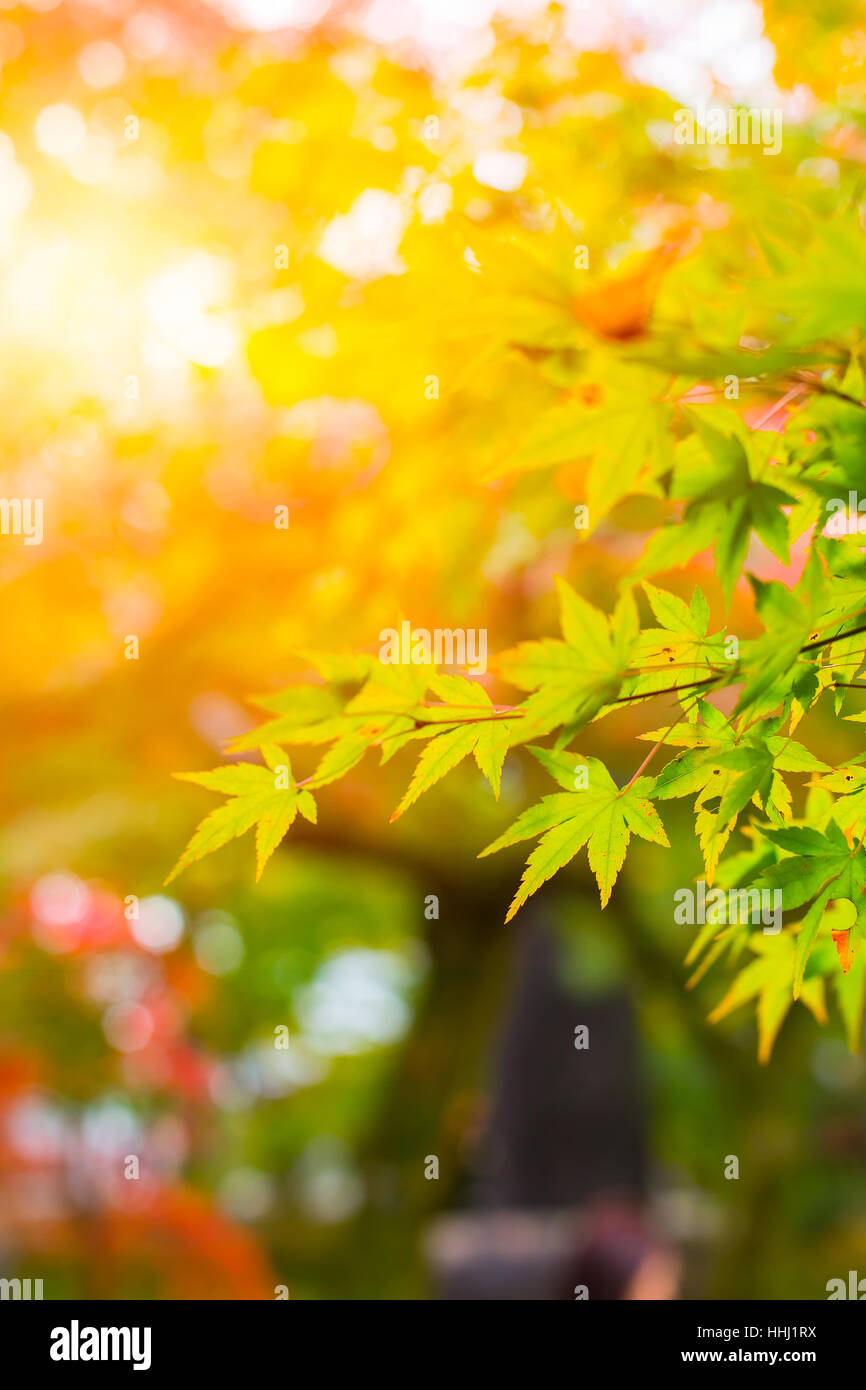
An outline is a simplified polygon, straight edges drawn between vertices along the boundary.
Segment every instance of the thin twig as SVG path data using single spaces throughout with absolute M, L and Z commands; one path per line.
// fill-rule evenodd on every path
M 671 686 L 656 690 L 643 692 L 625 696 L 621 696 L 614 700 L 609 702 L 612 705 L 643 699 L 647 699 L 652 697 L 705 686 L 714 683 L 723 673 L 717 672 L 704 679 Z
M 862 624 L 846 632 L 840 633 L 830 637 L 823 638 L 805 645 L 798 650 L 800 654 L 817 649 L 862 633 L 866 632 L 866 624 Z
M 667 728 L 662 737 L 655 745 L 633 775 L 621 790 L 620 794 L 628 790 L 633 784 L 665 742 L 679 722 L 678 715 Z M 697 704 L 700 697 L 696 696 L 690 703 L 690 709 Z M 681 712 L 688 715 L 689 710 L 685 709 Z

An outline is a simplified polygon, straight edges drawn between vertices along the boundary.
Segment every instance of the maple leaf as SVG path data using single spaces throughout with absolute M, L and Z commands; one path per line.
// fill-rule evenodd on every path
M 179 778 L 228 795 L 230 799 L 207 816 L 200 824 L 166 880 L 168 884 L 193 862 L 218 849 L 233 839 L 256 827 L 256 880 L 260 878 L 266 864 L 299 813 L 312 823 L 316 823 L 316 803 L 309 791 L 295 785 L 287 755 L 277 746 L 269 746 L 262 750 L 267 763 L 266 768 L 242 762 L 199 773 L 176 774 Z
M 476 747 L 478 731 L 474 724 L 456 727 L 438 735 L 429 742 L 422 752 L 407 791 L 391 817 L 392 822 L 400 817 L 418 798 L 425 791 L 454 767 Z
M 848 1044 L 852 1053 L 856 1053 L 859 1049 L 863 1018 L 866 1010 L 866 952 L 861 951 L 854 958 L 847 972 L 836 971 L 833 977 L 833 982 L 840 1010 L 843 1018 Z
M 605 383 L 596 391 L 576 392 L 544 411 L 515 449 L 501 457 L 487 475 L 488 479 L 580 460 L 586 460 L 586 495 L 589 523 L 586 531 L 591 532 L 626 495 L 660 493 L 659 478 L 672 467 L 674 458 L 672 428 L 674 412 L 672 404 L 660 398 L 667 378 L 605 360 L 598 363 L 598 374 Z M 594 368 L 591 359 L 585 368 L 590 376 Z
M 816 676 L 816 668 L 808 666 L 806 657 L 798 663 L 799 654 L 806 648 L 821 607 L 823 579 L 817 557 L 813 555 L 806 567 L 796 593 L 779 582 L 766 583 L 749 575 L 756 600 L 757 611 L 765 628 L 764 635 L 743 645 L 742 662 L 749 673 L 735 708 L 739 714 L 748 709 L 753 718 L 760 713 L 774 709 L 795 696 L 802 698 L 805 682 Z M 821 683 L 815 682 L 814 694 L 818 692 Z
M 509 922 L 523 903 L 586 845 L 589 863 L 598 883 L 602 908 L 606 905 L 625 858 L 631 832 L 659 845 L 669 845 L 664 827 L 649 798 L 653 779 L 641 778 L 620 791 L 602 762 L 592 758 L 577 761 L 571 756 L 533 747 L 530 751 L 548 768 L 559 784 L 573 790 L 543 798 L 541 802 L 525 811 L 515 823 L 478 856 L 485 856 L 524 839 L 542 835 L 538 845 L 529 856 L 518 892 L 511 904 L 505 921 Z M 573 791 L 577 771 L 586 772 L 586 786 Z
M 820 772 L 828 769 L 802 745 L 785 736 L 773 732 L 781 721 L 765 721 L 765 734 L 739 734 L 735 726 L 713 706 L 702 700 L 697 703 L 698 724 L 680 723 L 669 730 L 653 731 L 639 736 L 646 740 L 664 739 L 669 744 L 686 749 L 667 764 L 656 779 L 655 799 L 664 800 L 696 793 L 696 824 L 709 883 L 713 881 L 718 861 L 743 809 L 751 802 L 778 823 L 790 818 L 791 798 L 781 772 Z
M 731 966 L 736 964 L 752 933 L 751 924 L 746 913 L 746 920 L 738 920 L 721 928 L 714 922 L 704 925 L 689 946 L 684 963 L 690 965 L 703 956 L 685 985 L 687 989 L 693 988 L 722 955 L 726 954 Z M 729 889 L 748 889 L 761 869 L 776 861 L 776 849 L 749 828 L 746 833 L 753 842 L 748 849 L 730 856 L 721 866 L 716 880 L 720 886 Z
M 693 685 L 719 669 L 731 668 L 725 657 L 723 632 L 707 637 L 710 614 L 709 606 L 701 590 L 695 587 L 689 606 L 676 595 L 644 581 L 642 585 L 659 626 L 642 629 L 634 652 L 633 663 L 641 669 L 641 675 L 628 678 L 621 691 L 630 698 L 658 690 L 661 674 L 667 670 L 670 685 L 683 687 L 680 697 L 688 720 L 697 720 L 697 708 Z
M 785 857 L 764 869 L 755 884 L 781 890 L 784 911 L 811 904 L 799 927 L 797 936 L 793 985 L 794 998 L 799 995 L 808 961 L 829 903 L 844 899 L 852 904 L 856 917 L 854 926 L 842 925 L 845 937 L 839 952 L 843 967 L 850 967 L 854 952 L 862 936 L 866 912 L 866 861 L 857 848 L 853 849 L 836 823 L 830 819 L 823 831 L 808 827 L 792 826 L 779 829 L 763 828 L 762 835 L 785 852 Z
M 639 256 L 636 264 L 620 271 L 593 287 L 576 295 L 573 302 L 573 314 L 584 325 L 603 337 L 621 341 L 638 337 L 645 332 L 664 276 L 689 243 L 696 224 L 690 219 L 683 219 L 676 227 L 670 230 L 663 244 Z
M 393 741 L 396 749 L 417 738 L 430 740 L 421 755 L 408 790 L 390 820 L 395 820 L 428 789 L 470 753 L 498 799 L 503 764 L 514 735 L 516 719 L 510 719 L 497 710 L 482 686 L 463 677 L 435 674 L 428 678 L 429 689 L 441 698 L 444 703 L 412 706 L 408 712 L 414 718 L 426 723 L 427 727 L 397 734 Z M 393 750 L 389 748 L 383 759 L 393 756 Z
M 757 999 L 758 1057 L 763 1064 L 769 1061 L 774 1043 L 796 996 L 792 994 L 791 982 L 795 972 L 795 947 L 793 938 L 787 933 L 769 937 L 759 933 L 750 937 L 749 946 L 759 956 L 739 974 L 722 1000 L 709 1015 L 709 1022 L 716 1023 L 753 999 Z M 803 983 L 798 995 L 821 1024 L 827 1019 L 824 980 L 816 976 Z
M 765 454 L 770 446 L 749 435 L 736 415 L 714 415 L 720 428 L 710 422 L 711 408 L 683 410 L 695 432 L 679 446 L 670 495 L 686 501 L 681 524 L 655 532 L 636 571 L 641 575 L 682 564 L 712 543 L 717 570 L 728 605 L 745 560 L 751 532 L 755 533 L 782 563 L 789 563 L 788 523 L 782 508 L 791 505 L 794 498 L 778 484 L 782 479 L 772 472 Z
M 828 817 L 841 829 L 849 845 L 866 835 L 866 768 L 851 763 L 812 779 L 812 786 L 817 789 L 839 793 L 829 808 Z
M 378 747 L 384 764 L 405 746 L 420 739 L 431 744 L 423 753 L 409 792 L 396 811 L 393 820 L 469 751 L 474 753 L 477 764 L 498 797 L 503 763 L 512 741 L 520 710 L 510 719 L 496 710 L 482 685 L 465 677 L 441 674 L 431 666 L 384 666 L 367 660 L 359 666 L 344 659 L 332 663 L 315 658 L 341 684 L 366 676 L 360 689 L 344 704 L 337 700 L 334 693 L 320 688 L 296 687 L 258 702 L 277 717 L 235 740 L 231 751 L 240 752 L 262 747 L 278 739 L 293 744 L 330 744 L 307 783 L 316 790 L 346 775 L 371 748 Z M 440 698 L 435 702 L 423 699 L 428 689 Z
M 639 622 L 632 594 L 623 594 L 611 619 L 578 595 L 564 579 L 556 577 L 564 642 L 551 638 L 523 643 L 501 655 L 498 665 L 503 676 L 520 689 L 533 692 L 522 706 L 522 717 L 513 737 L 521 741 L 540 736 L 563 724 L 563 742 L 567 741 L 616 697 L 626 673 L 628 661 L 638 637 Z

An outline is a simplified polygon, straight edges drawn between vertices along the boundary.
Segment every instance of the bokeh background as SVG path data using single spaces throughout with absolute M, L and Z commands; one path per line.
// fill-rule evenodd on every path
M 491 651 L 556 630 L 552 576 L 560 571 L 603 607 L 654 518 L 624 505 L 585 543 L 572 525 L 583 476 L 569 466 L 490 483 L 489 470 L 561 386 L 511 339 L 551 307 L 542 271 L 578 286 L 571 248 L 585 242 L 593 267 L 612 268 L 689 218 L 712 246 L 671 273 L 663 313 L 686 297 L 717 310 L 737 269 L 744 218 L 789 236 L 792 199 L 818 209 L 861 193 L 866 150 L 866 37 L 860 5 L 740 0 L 593 0 L 548 8 L 531 0 L 239 0 L 234 4 L 109 0 L 0 0 L 0 493 L 45 499 L 42 545 L 0 536 L 3 824 L 0 838 L 0 1276 L 43 1277 L 46 1297 L 275 1298 L 571 1297 L 567 1275 L 598 1200 L 616 1199 L 679 1253 L 679 1292 L 705 1298 L 823 1297 L 826 1280 L 866 1266 L 864 1069 L 835 1017 L 822 1030 L 802 1008 L 790 1015 L 769 1066 L 756 1062 L 754 1020 L 705 1021 L 722 988 L 711 976 L 689 992 L 671 893 L 701 871 L 689 821 L 665 810 L 674 854 L 637 842 L 605 915 L 587 871 L 577 866 L 505 929 L 520 857 L 474 858 L 543 786 L 521 755 L 509 760 L 500 803 L 464 768 L 392 827 L 387 820 L 410 776 L 411 752 L 378 771 L 369 759 L 321 797 L 319 827 L 296 826 L 256 887 L 250 845 L 242 840 L 162 887 L 209 798 L 171 774 L 221 763 L 224 743 L 256 722 L 249 698 L 311 675 L 302 650 L 374 650 L 384 626 L 487 627 Z M 718 98 L 784 110 L 785 150 L 684 151 L 672 142 L 675 109 Z M 528 288 L 506 258 L 482 296 L 475 249 L 515 230 L 537 240 L 540 281 Z M 593 732 L 594 750 L 625 779 L 642 756 L 628 708 Z M 700 582 L 721 614 L 716 578 L 700 559 L 679 590 Z M 574 325 L 565 311 L 549 341 L 568 352 Z M 733 630 L 748 632 L 747 598 L 737 594 Z M 590 1025 L 590 1053 L 574 1050 L 574 1027 Z M 739 1155 L 740 1180 L 724 1179 L 725 1156 Z

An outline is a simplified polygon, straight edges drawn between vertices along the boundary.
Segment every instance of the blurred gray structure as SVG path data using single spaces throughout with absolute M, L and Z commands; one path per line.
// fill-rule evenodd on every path
M 580 1211 L 596 1199 L 613 1196 L 638 1203 L 645 1197 L 647 1181 L 644 1105 L 641 1092 L 634 1014 L 628 997 L 620 992 L 581 998 L 562 982 L 555 936 L 538 913 L 528 923 L 518 944 L 509 1001 L 492 1060 L 492 1105 L 488 1127 L 466 1180 L 460 1209 L 431 1223 L 425 1247 L 438 1297 L 449 1299 L 547 1299 L 568 1296 L 564 1281 L 580 1242 Z M 588 1026 L 589 1048 L 575 1048 L 575 1027 Z

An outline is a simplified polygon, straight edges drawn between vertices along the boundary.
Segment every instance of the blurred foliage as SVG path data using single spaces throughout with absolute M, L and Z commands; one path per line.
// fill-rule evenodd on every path
M 591 45 L 568 6 L 495 23 L 495 36 L 449 57 L 376 29 L 366 5 L 324 5 L 311 28 L 256 33 L 205 5 L 69 4 L 7 7 L 0 14 L 3 496 L 44 498 L 44 543 L 1 537 L 5 817 L 0 839 L 4 910 L 0 957 L 0 1250 L 2 1272 L 45 1277 L 48 1296 L 271 1297 L 423 1297 L 429 1288 L 418 1243 L 430 1215 L 455 1201 L 484 1123 L 487 1061 L 516 926 L 501 927 L 520 864 L 474 857 L 550 786 L 548 774 L 521 752 L 507 759 L 498 802 L 469 761 L 392 827 L 387 825 L 412 773 L 413 749 L 321 789 L 317 828 L 299 818 L 257 887 L 243 842 L 195 865 L 165 893 L 161 887 L 202 808 L 202 793 L 170 774 L 212 766 L 255 725 L 251 702 L 314 678 L 308 652 L 375 652 L 382 628 L 487 628 L 494 653 L 558 631 L 554 573 L 602 610 L 672 506 L 642 442 L 636 474 L 617 471 L 632 422 L 710 406 L 719 375 L 741 375 L 746 426 L 779 431 L 781 383 L 806 367 L 840 389 L 859 346 L 866 42 L 857 5 L 766 4 L 770 54 L 759 103 L 786 109 L 783 150 L 676 146 L 673 115 L 687 97 L 640 66 L 671 37 L 625 6 L 610 5 Z M 755 1065 L 755 1025 L 741 1014 L 708 1028 L 720 992 L 710 979 L 683 990 L 684 934 L 670 922 L 673 891 L 702 872 L 693 830 L 677 804 L 664 817 L 674 855 L 635 839 L 604 919 L 584 865 L 558 878 L 544 903 L 558 921 L 575 990 L 629 990 L 639 1011 L 656 1172 L 670 1229 L 697 1243 L 692 1289 L 712 1296 L 822 1296 L 826 1279 L 866 1261 L 866 1209 L 858 1179 L 866 1143 L 862 1062 L 846 1053 L 839 1015 L 822 1036 L 802 1009 L 789 1017 L 768 1070 Z M 729 597 L 706 548 L 663 582 L 689 602 L 699 583 L 716 630 L 759 634 L 752 590 L 740 582 Z M 829 439 L 852 477 L 860 455 L 860 414 L 806 389 L 783 437 Z M 586 738 L 619 787 L 634 774 L 641 713 L 626 702 Z M 603 467 L 544 428 L 577 387 Z M 851 726 L 816 708 L 807 740 L 832 767 L 851 757 Z M 804 558 L 795 545 L 791 567 L 753 537 L 747 568 L 760 579 L 794 582 Z M 783 343 L 764 347 L 782 286 L 795 308 Z M 722 1180 L 724 1154 L 740 1154 L 742 1181 Z M 591 499 L 591 532 L 575 530 L 574 507 Z M 439 1154 L 443 1180 L 424 1182 L 425 1154 Z M 127 1155 L 140 1157 L 139 1182 L 123 1180 Z

